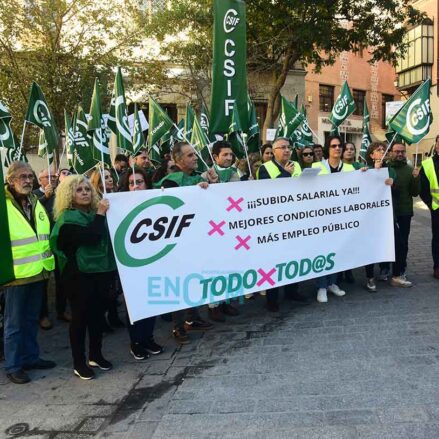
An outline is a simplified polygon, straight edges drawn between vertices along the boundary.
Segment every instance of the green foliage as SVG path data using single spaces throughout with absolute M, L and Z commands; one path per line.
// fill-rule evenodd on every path
M 132 25 L 134 9 L 128 1 L 100 0 L 42 0 L 38 1 L 0 0 L 0 97 L 9 107 L 12 114 L 15 131 L 20 132 L 32 80 L 36 81 L 41 87 L 55 118 L 58 127 L 63 127 L 63 109 L 72 112 L 80 101 L 87 109 L 90 103 L 94 80 L 97 76 L 106 92 L 110 91 L 114 76 L 115 65 L 130 66 L 130 56 L 139 41 L 137 29 Z M 106 108 L 109 102 L 108 95 L 103 98 Z

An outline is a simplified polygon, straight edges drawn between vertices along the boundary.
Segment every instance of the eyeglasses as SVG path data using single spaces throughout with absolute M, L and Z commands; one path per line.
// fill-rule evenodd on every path
M 32 174 L 28 174 L 26 175 L 20 175 L 16 177 L 14 177 L 15 179 L 23 182 L 27 180 L 33 181 L 34 179 L 34 175 Z
M 331 143 L 330 148 L 340 148 L 343 146 L 339 143 L 337 144 L 332 144 Z
M 284 146 L 279 146 L 272 149 L 280 149 L 284 150 L 289 149 L 289 146 L 287 145 L 282 145 Z
M 145 183 L 144 179 L 137 179 L 139 180 L 131 181 L 129 182 L 129 186 L 139 186 Z
M 314 153 L 313 152 L 309 152 L 307 153 L 303 153 L 301 154 L 305 157 L 311 156 L 314 156 Z

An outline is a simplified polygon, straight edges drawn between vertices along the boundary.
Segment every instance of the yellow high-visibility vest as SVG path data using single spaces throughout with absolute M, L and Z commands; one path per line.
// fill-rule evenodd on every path
M 268 173 L 271 179 L 275 179 L 282 173 L 273 161 L 269 161 L 260 166 L 264 166 Z M 292 175 L 291 173 L 291 177 L 297 177 L 301 175 L 302 171 L 299 163 L 294 161 L 293 163 L 294 165 L 294 169 Z M 257 178 L 259 178 L 259 170 L 258 168 Z
M 424 170 L 426 176 L 429 181 L 430 188 L 430 192 L 432 197 L 432 210 L 436 210 L 439 209 L 439 192 L 438 177 L 436 173 L 433 158 L 429 158 L 422 162 L 422 166 Z
M 318 174 L 321 175 L 330 174 L 330 170 L 327 168 L 323 162 L 316 162 L 312 164 L 312 168 L 317 168 L 321 169 L 320 173 Z M 355 171 L 355 169 L 352 165 L 344 163 L 342 167 L 341 172 L 350 172 Z
M 10 238 L 11 242 L 15 279 L 22 279 L 32 277 L 40 274 L 43 270 L 52 271 L 55 265 L 54 257 L 50 249 L 49 241 L 50 233 L 50 222 L 47 214 L 41 203 L 37 201 L 34 212 L 34 217 L 36 232 L 22 214 L 13 203 L 11 199 L 6 199 Z

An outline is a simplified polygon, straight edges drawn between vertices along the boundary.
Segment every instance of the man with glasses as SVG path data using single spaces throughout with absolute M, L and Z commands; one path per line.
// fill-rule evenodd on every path
M 431 214 L 432 234 L 432 253 L 434 265 L 433 268 L 433 274 L 434 278 L 439 279 L 439 182 L 439 136 L 436 136 L 434 155 L 426 160 L 423 161 L 420 173 L 420 197 L 430 210 Z
M 406 274 L 408 247 L 410 230 L 413 213 L 413 198 L 419 195 L 420 186 L 419 169 L 411 166 L 407 163 L 406 148 L 404 144 L 397 142 L 391 147 L 392 159 L 389 163 L 389 167 L 395 170 L 398 186 L 398 193 L 395 199 L 395 203 L 394 207 L 395 213 L 395 221 L 399 229 L 400 237 L 400 257 L 402 273 L 401 276 L 406 278 Z
M 54 258 L 49 247 L 50 221 L 44 208 L 32 192 L 34 175 L 30 166 L 23 162 L 13 162 L 9 168 L 6 178 L 7 182 L 5 189 L 6 204 L 11 245 L 15 280 L 5 285 L 5 317 L 4 336 L 5 368 L 7 376 L 11 382 L 18 384 L 28 383 L 30 379 L 25 370 L 36 369 L 47 369 L 55 367 L 55 362 L 44 360 L 39 357 L 39 348 L 37 340 L 38 319 L 41 306 L 44 283 L 48 278 L 49 272 L 54 269 Z
M 302 171 L 299 163 L 290 160 L 291 156 L 290 141 L 285 138 L 277 138 L 273 143 L 273 156 L 272 160 L 263 163 L 258 170 L 257 175 L 257 179 L 265 179 L 288 178 L 300 176 Z M 279 311 L 278 299 L 279 293 L 279 288 L 268 289 L 266 296 L 266 306 L 268 311 L 273 312 Z M 285 286 L 285 298 L 303 303 L 308 303 L 307 299 L 298 293 L 298 283 Z

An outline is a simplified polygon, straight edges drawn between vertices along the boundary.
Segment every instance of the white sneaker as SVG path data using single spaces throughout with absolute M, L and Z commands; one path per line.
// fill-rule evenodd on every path
M 338 285 L 334 284 L 331 285 L 327 287 L 328 291 L 329 291 L 335 295 L 339 297 L 341 297 L 345 295 L 346 294 L 345 291 L 341 290 Z
M 264 296 L 265 297 L 267 293 L 266 294 L 266 290 L 263 290 L 259 292 L 260 296 Z
M 324 288 L 319 288 L 317 294 L 317 301 L 321 303 L 327 303 L 328 301 L 327 294 L 327 290 Z
M 370 291 L 371 292 L 376 292 L 377 290 L 377 289 L 374 278 L 372 278 L 367 280 L 366 289 Z
M 390 281 L 391 286 L 397 287 L 408 288 L 412 287 L 412 282 L 409 281 L 405 279 L 401 276 L 395 276 L 397 277 L 392 277 L 391 282 Z

